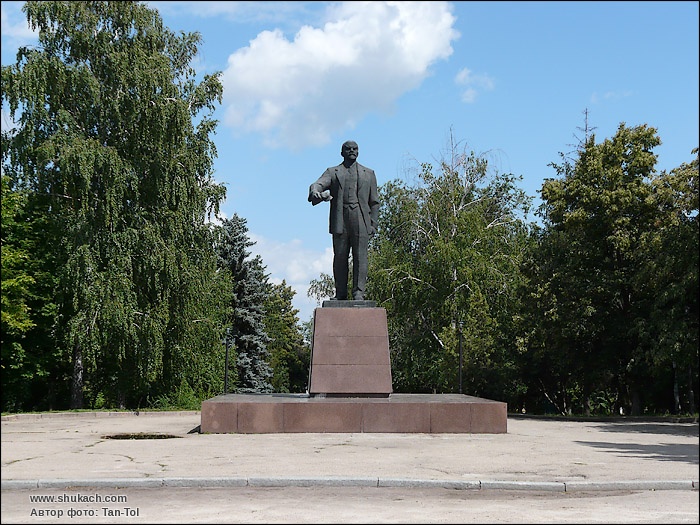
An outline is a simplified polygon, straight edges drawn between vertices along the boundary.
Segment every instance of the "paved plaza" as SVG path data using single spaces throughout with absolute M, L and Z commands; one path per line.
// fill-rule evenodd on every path
M 551 418 L 509 417 L 506 434 L 311 433 L 251 434 L 199 434 L 200 412 L 91 412 L 11 415 L 2 417 L 2 523 L 180 523 L 185 522 L 214 523 L 546 523 L 698 523 L 699 438 L 697 422 L 670 422 L 647 420 L 574 421 Z

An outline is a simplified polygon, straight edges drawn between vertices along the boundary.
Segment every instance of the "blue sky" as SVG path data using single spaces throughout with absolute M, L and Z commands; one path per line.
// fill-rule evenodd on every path
M 218 151 L 214 177 L 228 187 L 222 213 L 229 217 L 235 213 L 247 220 L 253 252 L 261 255 L 273 282 L 285 281 L 297 291 L 294 301 L 301 321 L 309 320 L 317 303 L 305 296 L 310 280 L 333 270 L 327 204 L 312 207 L 307 201 L 308 187 L 327 167 L 341 163 L 340 145 L 349 138 L 359 143 L 359 162 L 375 170 L 379 184 L 396 179 L 411 181 L 419 162 L 435 162 L 446 152 L 450 134 L 468 150 L 489 156 L 491 168 L 523 177 L 521 187 L 537 200 L 543 180 L 556 176 L 549 163 L 560 161 L 559 152 L 571 152 L 582 135 L 585 109 L 598 142 L 613 136 L 622 121 L 629 126 L 645 124 L 656 127 L 663 144 L 656 149 L 659 172 L 692 160 L 691 150 L 699 145 L 698 2 L 164 2 L 147 2 L 159 11 L 170 30 L 201 33 L 203 39 L 195 67 L 199 73 L 223 72 L 224 100 L 214 116 L 220 121 L 214 138 Z M 17 46 L 36 43 L 20 10 L 22 2 L 2 2 L 2 65 L 14 63 Z M 3 109 L 2 126 L 10 125 Z

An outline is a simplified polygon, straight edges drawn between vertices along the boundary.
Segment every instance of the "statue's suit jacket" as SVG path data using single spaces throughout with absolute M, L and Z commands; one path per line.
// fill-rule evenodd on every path
M 343 234 L 343 202 L 345 177 L 347 172 L 343 165 L 339 165 L 326 169 L 320 178 L 310 186 L 308 200 L 316 205 L 311 196 L 312 192 L 329 190 L 332 197 L 330 204 L 329 231 L 332 234 Z M 362 216 L 368 232 L 375 232 L 378 221 L 379 202 L 376 176 L 373 170 L 355 162 L 358 170 L 358 182 L 357 193 Z

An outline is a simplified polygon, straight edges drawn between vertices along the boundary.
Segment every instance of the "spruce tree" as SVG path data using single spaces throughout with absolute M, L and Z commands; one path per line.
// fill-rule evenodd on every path
M 231 219 L 224 219 L 218 245 L 219 265 L 228 271 L 232 282 L 232 287 L 228 302 L 227 343 L 235 350 L 236 356 L 235 363 L 236 391 L 240 393 L 263 393 L 272 391 L 270 358 L 267 346 L 269 341 L 264 322 L 264 305 L 270 292 L 270 287 L 262 260 L 259 255 L 252 258 L 249 249 L 254 243 L 248 237 L 247 221 L 235 214 Z

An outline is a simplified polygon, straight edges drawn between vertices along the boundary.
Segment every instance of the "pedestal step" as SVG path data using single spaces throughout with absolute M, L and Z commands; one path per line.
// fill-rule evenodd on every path
M 459 394 L 392 394 L 385 398 L 371 398 L 351 397 L 333 398 L 313 397 L 306 394 L 226 394 L 204 401 L 202 405 L 200 432 L 205 433 L 430 433 L 507 433 L 507 403 Z

